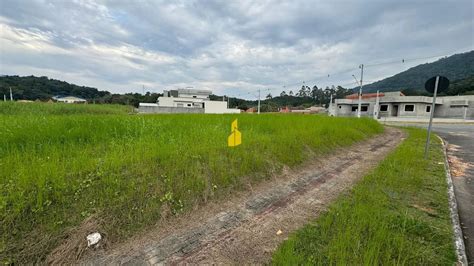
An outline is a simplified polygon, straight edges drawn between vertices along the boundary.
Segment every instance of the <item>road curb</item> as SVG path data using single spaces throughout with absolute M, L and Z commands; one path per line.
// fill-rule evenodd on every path
M 461 265 L 468 265 L 467 260 L 463 238 L 463 234 L 461 229 L 458 212 L 457 202 L 455 197 L 453 185 L 447 153 L 447 147 L 448 143 L 444 140 L 441 137 L 437 136 L 440 140 L 443 146 L 443 152 L 445 161 L 445 165 L 446 179 L 448 187 L 448 191 L 449 205 L 454 234 L 454 243 L 458 260 Z

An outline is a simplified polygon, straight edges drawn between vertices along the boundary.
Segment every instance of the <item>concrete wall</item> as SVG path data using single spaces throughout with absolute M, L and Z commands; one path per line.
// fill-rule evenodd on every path
M 158 106 L 150 104 L 140 104 L 138 111 L 140 113 L 204 113 L 213 114 L 236 113 L 240 113 L 240 109 L 227 109 L 227 102 L 211 101 L 205 101 L 205 108 L 200 108 L 180 107 Z
M 213 114 L 233 113 L 240 113 L 240 110 L 238 109 L 227 109 L 227 102 L 223 101 L 205 101 L 204 104 L 204 113 Z
M 204 109 L 202 108 L 194 108 L 176 107 L 172 107 L 152 106 L 139 106 L 138 111 L 140 113 L 204 113 Z
M 450 118 L 463 118 L 470 119 L 474 119 L 474 95 L 467 95 L 465 96 L 453 96 L 443 97 L 443 105 L 439 107 L 437 106 L 435 110 L 435 117 Z
M 192 98 L 172 97 L 159 97 L 158 100 L 158 105 L 164 107 L 175 107 L 196 108 L 202 108 L 202 104 L 204 100 L 200 99 Z
M 430 112 L 426 112 L 426 106 L 431 106 L 431 104 L 423 103 L 400 103 L 398 112 L 399 110 L 398 116 L 401 117 L 417 117 L 421 118 L 426 117 L 430 117 L 431 109 Z M 405 111 L 406 107 L 411 105 L 415 107 L 413 111 Z M 441 105 L 436 105 L 439 106 Z

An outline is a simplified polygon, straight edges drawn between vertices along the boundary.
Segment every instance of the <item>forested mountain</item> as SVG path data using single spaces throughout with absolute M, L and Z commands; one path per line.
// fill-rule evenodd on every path
M 389 91 L 406 90 L 414 92 L 423 92 L 425 82 L 433 76 L 438 75 L 446 76 L 452 83 L 458 81 L 474 76 L 474 51 L 464 53 L 456 54 L 449 57 L 443 58 L 431 63 L 422 64 L 414 67 L 390 77 L 364 86 L 364 92 L 375 92 L 376 90 L 385 91 Z
M 34 100 L 38 99 L 41 100 L 47 100 L 54 96 L 74 96 L 90 100 L 102 97 L 110 93 L 106 91 L 99 91 L 98 89 L 84 86 L 79 86 L 62 81 L 48 78 L 44 76 L 43 77 L 27 76 L 23 77 L 17 76 L 2 76 L 0 79 L 0 93 L 3 94 L 9 95 L 9 88 L 12 88 L 13 96 L 15 99 Z
M 439 93 L 440 96 L 451 95 L 474 95 L 474 75 L 473 75 L 464 79 L 458 80 L 450 83 L 448 90 L 444 92 Z M 406 89 L 401 91 L 406 95 L 423 95 L 430 96 L 432 95 L 425 90 Z
M 3 100 L 3 95 L 6 95 L 9 99 L 10 91 L 10 87 L 12 90 L 13 98 L 16 100 L 37 100 L 46 101 L 55 96 L 74 96 L 86 99 L 90 102 L 105 103 L 124 104 L 138 106 L 138 102 L 156 102 L 157 97 L 161 95 L 161 94 L 147 92 L 145 95 L 137 93 L 117 94 L 113 94 L 107 91 L 101 91 L 95 88 L 90 87 L 80 86 L 63 81 L 52 79 L 45 77 L 26 76 L 22 77 L 18 76 L 0 76 L 0 95 Z

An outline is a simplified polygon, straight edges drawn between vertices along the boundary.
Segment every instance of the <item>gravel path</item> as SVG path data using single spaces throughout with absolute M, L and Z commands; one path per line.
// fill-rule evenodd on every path
M 212 202 L 185 215 L 162 223 L 156 228 L 106 252 L 92 254 L 85 263 L 90 264 L 187 264 L 260 264 L 269 262 L 272 253 L 282 241 L 286 239 L 290 233 L 316 218 L 336 198 L 381 161 L 385 156 L 399 144 L 405 135 L 401 130 L 387 127 L 385 133 L 346 149 L 340 150 L 325 158 L 312 160 L 296 170 L 286 170 L 280 175 L 255 187 L 249 187 L 248 191 L 237 193 L 222 202 Z

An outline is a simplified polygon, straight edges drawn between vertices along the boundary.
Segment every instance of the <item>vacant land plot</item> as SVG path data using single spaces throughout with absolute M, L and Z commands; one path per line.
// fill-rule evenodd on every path
M 133 106 L 116 105 L 82 104 L 74 104 L 52 103 L 26 103 L 4 102 L 0 102 L 0 115 L 61 115 L 84 114 L 123 114 L 131 113 L 133 110 Z
M 48 253 L 62 243 L 81 233 L 81 228 L 103 232 L 108 242 L 115 242 L 157 222 L 161 216 L 178 214 L 212 198 L 224 196 L 234 189 L 241 189 L 247 184 L 268 178 L 273 173 L 280 171 L 283 166 L 295 166 L 303 162 L 308 153 L 325 154 L 335 148 L 349 145 L 383 131 L 380 125 L 369 119 L 334 118 L 319 116 L 285 115 L 124 115 L 128 112 L 120 107 L 75 106 L 65 107 L 71 115 L 56 111 L 54 106 L 2 105 L 0 113 L 0 212 L 2 242 L 0 248 L 0 257 L 6 262 L 24 263 L 44 260 Z M 226 143 L 230 130 L 230 122 L 238 117 L 244 144 L 235 148 L 227 148 Z M 96 114 L 98 109 L 107 110 L 100 114 Z
M 313 223 L 298 231 L 282 244 L 273 257 L 273 263 L 279 265 L 328 264 L 358 264 L 380 265 L 392 264 L 415 265 L 453 265 L 456 261 L 448 204 L 447 188 L 444 169 L 444 160 L 440 142 L 435 139 L 430 151 L 430 160 L 423 160 L 423 149 L 426 131 L 410 128 L 408 139 L 394 152 L 390 155 L 371 173 L 355 186 L 351 193 L 342 197 L 323 215 Z

